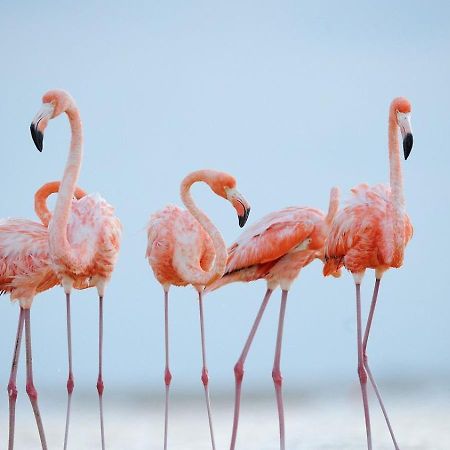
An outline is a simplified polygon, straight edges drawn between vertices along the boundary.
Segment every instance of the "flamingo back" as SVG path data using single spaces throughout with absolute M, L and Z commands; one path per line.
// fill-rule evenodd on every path
M 5 219 L 0 221 L 0 293 L 11 293 L 11 300 L 20 300 L 23 307 L 29 308 L 35 294 L 51 288 L 60 283 L 51 268 L 48 241 L 48 231 L 46 227 L 36 222 L 24 219 Z
M 230 247 L 228 251 L 227 273 L 257 264 L 263 264 L 278 259 L 294 249 L 308 238 L 314 229 L 315 224 L 319 221 L 323 219 L 323 213 L 312 208 L 290 207 L 279 211 L 268 214 L 255 224 L 247 229 Z
M 351 190 L 352 194 L 345 206 L 335 217 L 325 247 L 325 256 L 327 261 L 324 267 L 324 275 L 329 275 L 333 271 L 345 265 L 351 272 L 358 273 L 368 268 L 387 267 L 399 267 L 403 261 L 393 261 L 394 249 L 392 234 L 392 207 L 390 199 L 391 194 L 390 187 L 382 184 L 371 187 L 366 184 L 360 184 Z M 405 247 L 411 238 L 413 230 L 409 217 L 404 213 L 405 231 Z

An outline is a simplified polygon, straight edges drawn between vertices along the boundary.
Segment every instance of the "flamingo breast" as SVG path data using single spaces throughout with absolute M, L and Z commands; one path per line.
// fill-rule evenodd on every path
M 185 286 L 189 284 L 189 280 L 185 279 L 177 268 L 177 264 L 181 263 L 186 267 L 191 267 L 195 270 L 209 270 L 213 264 L 215 256 L 213 244 L 210 237 L 195 218 L 187 211 L 182 209 L 175 205 L 168 205 L 163 209 L 151 215 L 147 228 L 148 242 L 146 256 L 158 281 L 163 285 L 169 284 L 179 286 Z
M 71 213 L 67 227 L 67 238 L 75 259 L 75 265 L 70 265 L 63 261 L 54 261 L 54 269 L 61 276 L 66 275 L 74 280 L 79 288 L 89 286 L 89 281 L 93 278 L 109 279 L 111 275 L 119 253 L 122 228 L 120 221 L 114 214 L 114 208 L 98 194 L 90 194 L 78 200 L 73 200 Z

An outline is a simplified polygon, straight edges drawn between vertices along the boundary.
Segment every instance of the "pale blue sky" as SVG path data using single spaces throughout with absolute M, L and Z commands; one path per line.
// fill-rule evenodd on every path
M 85 155 L 79 185 L 91 192 L 99 191 L 114 206 L 125 227 L 121 255 L 105 300 L 105 380 L 107 386 L 161 388 L 163 364 L 163 295 L 144 258 L 146 244 L 145 225 L 150 213 L 170 202 L 179 204 L 179 182 L 190 170 L 209 167 L 229 171 L 237 177 L 238 186 L 252 204 L 251 224 L 268 212 L 290 205 L 310 205 L 326 210 L 330 186 L 339 184 L 345 197 L 353 184 L 387 182 L 387 111 L 392 97 L 405 94 L 413 104 L 412 122 L 415 144 L 411 156 L 404 166 L 406 204 L 416 230 L 402 269 L 389 272 L 383 281 L 369 349 L 373 369 L 380 379 L 446 377 L 450 374 L 449 337 L 450 294 L 448 261 L 450 224 L 448 174 L 449 169 L 450 35 L 448 2 L 194 2 L 42 2 L 4 2 L 0 7 L 2 193 L 0 216 L 33 217 L 33 193 L 42 183 L 61 177 L 69 141 L 69 127 L 64 116 L 52 122 L 47 129 L 43 154 L 36 151 L 29 135 L 29 125 L 46 90 L 57 87 L 68 89 L 77 100 L 85 126 Z M 348 273 L 339 280 L 321 278 L 321 265 L 317 261 L 306 268 L 292 290 L 288 303 L 282 364 L 287 388 L 318 382 L 356 383 L 354 287 Z M 207 340 L 212 389 L 231 389 L 234 382 L 232 370 L 266 288 L 263 281 L 249 285 L 234 284 L 208 296 L 205 307 Z M 65 304 L 62 290 L 57 288 L 36 298 L 32 313 L 34 365 L 38 386 L 56 384 L 64 391 L 66 375 Z M 200 360 L 199 330 L 195 292 L 186 288 L 171 290 L 171 356 L 175 387 L 199 388 Z M 90 387 L 96 383 L 97 343 L 97 301 L 94 289 L 73 295 L 74 366 L 77 383 Z M 248 360 L 248 383 L 270 389 L 279 297 L 274 294 Z M 230 242 L 240 233 L 233 208 L 199 185 L 193 194 Z M 0 298 L 0 386 L 6 386 L 19 308 Z M 364 304 L 367 308 L 373 279 L 370 273 L 363 288 Z

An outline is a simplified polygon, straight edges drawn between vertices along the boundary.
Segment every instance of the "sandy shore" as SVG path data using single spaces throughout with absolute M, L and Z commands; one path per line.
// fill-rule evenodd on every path
M 356 390 L 338 396 L 332 393 L 316 396 L 312 394 L 300 396 L 286 393 L 286 413 L 287 449 L 328 450 L 334 449 L 351 450 L 364 450 L 364 427 L 361 402 Z M 389 390 L 385 391 L 385 398 L 401 449 L 420 450 L 448 450 L 450 446 L 450 389 L 440 389 L 426 388 L 401 392 Z M 107 446 L 108 450 L 149 450 L 162 448 L 163 403 L 161 396 L 139 398 L 136 392 L 118 395 L 107 394 L 105 400 Z M 174 390 L 170 420 L 170 450 L 210 450 L 206 414 L 201 391 L 191 396 L 182 395 Z M 267 394 L 263 397 L 254 394 L 244 396 L 237 448 L 244 450 L 276 450 L 278 446 L 278 429 L 275 399 Z M 74 398 L 70 445 L 71 450 L 96 450 L 100 448 L 99 441 L 97 402 L 95 392 L 77 393 Z M 46 396 L 42 394 L 40 400 L 50 450 L 62 448 L 64 427 L 65 399 Z M 25 395 L 21 394 L 18 405 L 16 450 L 39 450 L 39 442 L 31 411 Z M 218 450 L 228 447 L 232 418 L 231 396 L 215 395 L 213 399 L 214 420 Z M 374 441 L 374 449 L 392 449 L 393 447 L 375 398 L 371 398 Z M 0 429 L 1 448 L 5 448 L 7 425 L 6 398 L 2 401 Z

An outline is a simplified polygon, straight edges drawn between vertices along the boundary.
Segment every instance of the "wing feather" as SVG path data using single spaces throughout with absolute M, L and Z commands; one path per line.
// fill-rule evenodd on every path
M 236 242 L 232 244 L 228 251 L 229 255 L 227 264 L 226 273 L 228 273 L 258 264 L 263 264 L 271 261 L 275 261 L 299 245 L 308 238 L 314 229 L 314 224 L 305 213 L 307 209 L 293 207 L 272 213 L 266 216 L 247 230 Z

